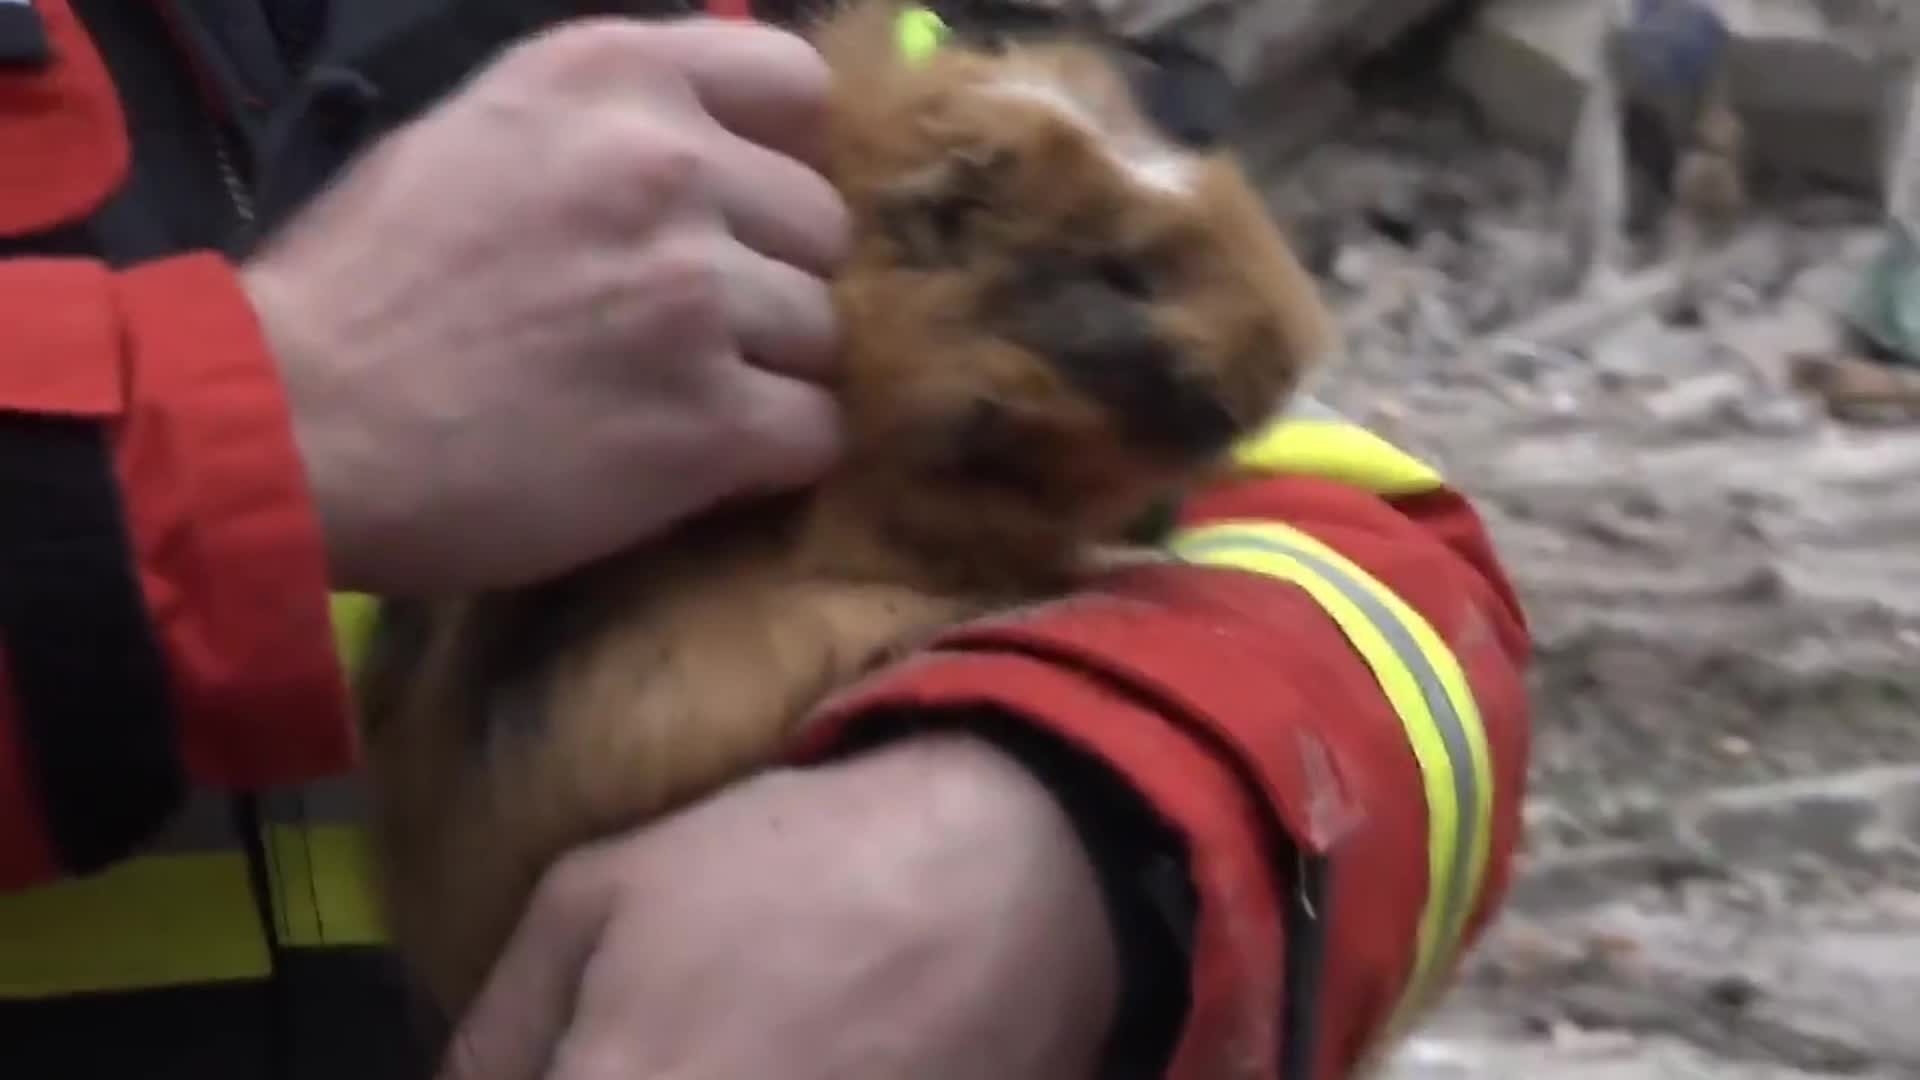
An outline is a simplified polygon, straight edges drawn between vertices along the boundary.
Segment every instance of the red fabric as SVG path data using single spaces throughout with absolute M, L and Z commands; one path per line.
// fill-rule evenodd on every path
M 122 316 L 131 405 L 115 441 L 116 454 L 148 604 L 163 637 L 175 682 L 183 757 L 194 781 L 215 786 L 251 787 L 295 783 L 352 768 L 358 750 L 331 625 L 325 552 L 291 431 L 291 417 L 254 314 L 224 258 L 197 253 L 151 263 L 117 276 L 115 295 Z
M 754 18 L 751 0 L 708 0 L 705 11 L 712 16 L 726 18 L 749 19 Z
M 1009 652 L 927 654 L 900 667 L 891 675 L 828 704 L 804 737 L 797 755 L 803 760 L 829 749 L 865 711 L 882 707 L 994 704 L 1014 707 L 1132 778 L 1140 790 L 1186 838 L 1194 880 L 1203 898 L 1195 929 L 1194 1019 L 1183 1036 L 1185 1070 L 1175 1078 L 1237 1076 L 1231 1062 L 1269 1058 L 1274 1050 L 1272 1024 L 1280 990 L 1278 896 L 1262 862 L 1245 857 L 1264 843 L 1258 805 L 1237 779 L 1228 760 L 1187 735 L 1166 716 L 1062 665 Z M 1235 898 L 1232 904 L 1213 902 L 1224 895 Z
M 74 258 L 10 258 L 0 263 L 0 323 L 6 330 L 0 346 L 0 410 L 94 419 L 112 418 L 123 410 L 125 393 L 120 362 L 119 328 L 109 288 L 110 271 L 99 261 Z M 9 127 L 0 121 L 0 141 Z M 0 202 L 0 219 L 8 213 Z
M 0 68 L 0 237 L 35 233 L 83 218 L 98 208 L 121 183 L 130 164 L 130 146 L 120 105 L 106 67 L 65 0 L 36 0 L 35 6 L 46 25 L 54 60 L 43 68 Z
M 212 253 L 164 259 L 116 275 L 87 260 L 9 259 L 0 265 L 0 409 L 88 415 L 112 424 L 113 450 L 144 596 L 170 666 L 182 754 L 193 782 L 213 786 L 255 787 L 303 781 L 351 768 L 357 748 L 328 609 L 325 555 L 292 437 L 290 417 L 259 328 L 227 262 Z M 0 886 L 16 886 L 52 872 L 24 777 L 17 726 L 0 706 Z
M 1079 596 L 960 629 L 908 664 L 890 670 L 828 703 L 798 751 L 808 759 L 895 706 L 995 704 L 1069 738 L 1128 778 L 1192 843 L 1203 931 L 1196 943 L 1194 1008 L 1170 1074 L 1177 1080 L 1233 1076 L 1271 1077 L 1282 986 L 1274 869 L 1268 861 L 1269 814 L 1300 844 L 1332 857 L 1331 930 L 1318 1075 L 1342 1077 L 1377 1038 L 1411 970 L 1426 876 L 1426 816 L 1420 774 L 1396 717 L 1363 661 L 1316 603 L 1290 585 L 1253 574 L 1208 567 L 1160 566 L 1118 572 Z M 1281 520 L 1314 534 L 1376 575 L 1425 615 L 1455 650 L 1476 692 L 1492 751 L 1497 800 L 1488 879 L 1470 929 L 1476 936 L 1505 890 L 1523 795 L 1528 738 L 1522 671 L 1527 652 L 1524 623 L 1468 505 L 1455 495 L 1396 505 L 1322 480 L 1260 479 L 1209 493 L 1189 505 L 1187 524 L 1234 518 Z

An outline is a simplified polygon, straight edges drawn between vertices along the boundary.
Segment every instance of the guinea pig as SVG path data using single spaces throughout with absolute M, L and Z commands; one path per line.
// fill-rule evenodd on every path
M 810 491 L 718 509 L 634 549 L 536 588 L 388 607 L 364 678 L 361 707 L 376 807 L 374 827 L 385 910 L 395 943 L 437 1006 L 457 1015 L 477 991 L 543 870 L 568 848 L 653 819 L 771 763 L 819 700 L 957 622 L 1069 591 L 1162 498 L 1223 468 L 1224 450 L 1280 411 L 1332 336 L 1314 286 L 1231 153 L 1174 137 L 1154 121 L 1114 47 L 1073 34 L 1024 34 L 1007 42 L 954 36 L 925 56 L 900 47 L 901 9 L 889 0 L 858 0 L 828 13 L 809 31 L 833 71 L 826 172 L 852 211 L 851 255 L 832 284 L 843 340 L 837 387 L 848 431 L 844 460 Z

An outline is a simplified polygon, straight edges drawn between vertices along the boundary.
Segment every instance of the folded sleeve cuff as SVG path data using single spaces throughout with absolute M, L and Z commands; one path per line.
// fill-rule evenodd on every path
M 1246 1074 L 1246 1062 L 1272 1061 L 1282 986 L 1281 925 L 1275 879 L 1265 855 L 1270 839 L 1261 807 L 1229 763 L 1151 708 L 1069 667 L 1013 652 L 931 654 L 825 705 L 796 748 L 796 761 L 812 761 L 875 736 L 874 727 L 936 711 L 985 707 L 1032 722 L 1126 778 L 1179 836 L 1186 849 L 1196 904 L 1192 946 L 1191 1008 L 1168 1074 L 1173 1080 Z
M 153 262 L 117 275 L 112 286 L 126 360 L 126 409 L 116 434 L 115 453 L 147 601 L 162 636 L 173 680 L 182 757 L 193 780 L 219 786 L 258 787 L 306 781 L 351 767 L 357 750 L 329 613 L 326 557 L 316 514 L 293 439 L 291 414 L 258 323 L 230 264 L 216 254 L 198 253 Z

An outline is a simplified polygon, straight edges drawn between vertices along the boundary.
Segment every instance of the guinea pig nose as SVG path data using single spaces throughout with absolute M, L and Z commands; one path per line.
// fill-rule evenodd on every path
M 1184 46 L 1165 40 L 1131 42 L 1122 64 L 1137 107 L 1160 132 L 1183 147 L 1195 150 L 1210 149 L 1226 139 L 1234 123 L 1236 91 L 1230 79 L 1216 63 Z

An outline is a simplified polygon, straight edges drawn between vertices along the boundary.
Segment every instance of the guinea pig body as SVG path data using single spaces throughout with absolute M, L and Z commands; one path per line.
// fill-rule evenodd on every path
M 915 63 L 895 47 L 895 4 L 862 0 L 829 15 L 812 34 L 835 73 L 827 173 L 852 210 L 852 254 L 833 285 L 845 342 L 838 371 L 849 440 L 843 463 L 812 491 L 716 511 L 620 556 L 537 588 L 394 609 L 364 681 L 363 702 L 384 898 L 395 941 L 440 1007 L 460 1012 L 497 955 L 542 871 L 568 849 L 667 812 L 767 764 L 821 698 L 958 621 L 1059 594 L 1156 499 L 1215 468 L 1223 450 L 1280 409 L 1331 335 L 1315 291 L 1232 158 L 1185 148 L 1155 131 L 1109 57 L 1094 45 L 1042 40 L 993 50 L 953 44 Z

